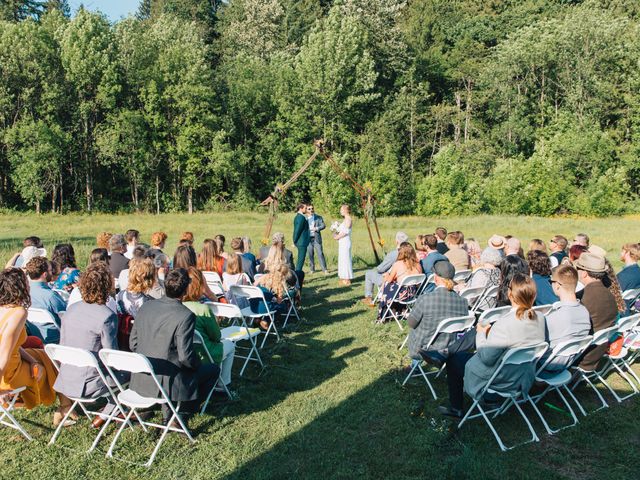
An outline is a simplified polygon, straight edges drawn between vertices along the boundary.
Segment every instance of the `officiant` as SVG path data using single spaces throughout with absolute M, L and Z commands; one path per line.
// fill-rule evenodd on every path
M 323 218 L 315 213 L 313 204 L 308 204 L 307 206 L 306 215 L 309 226 L 310 234 L 310 242 L 307 248 L 307 252 L 309 259 L 309 264 L 311 273 L 315 273 L 315 262 L 314 253 L 317 255 L 320 267 L 325 274 L 327 274 L 327 268 L 323 250 L 322 238 L 321 231 L 326 228 Z

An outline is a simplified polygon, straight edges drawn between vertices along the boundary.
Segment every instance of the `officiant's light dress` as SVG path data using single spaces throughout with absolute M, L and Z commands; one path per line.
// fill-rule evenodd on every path
M 353 279 L 352 257 L 351 250 L 351 233 L 352 229 L 346 225 L 348 220 L 344 220 L 340 225 L 337 233 L 344 236 L 338 240 L 338 277 L 342 280 L 349 280 Z

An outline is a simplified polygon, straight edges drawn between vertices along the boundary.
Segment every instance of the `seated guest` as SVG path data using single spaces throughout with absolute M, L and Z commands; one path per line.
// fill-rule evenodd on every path
M 224 248 L 226 241 L 226 239 L 224 235 L 219 234 L 214 237 L 214 239 L 218 247 L 218 251 L 221 256 L 226 260 L 228 257 L 228 253 L 225 252 Z
M 506 243 L 506 239 L 500 235 L 494 234 L 489 239 L 487 243 L 487 247 L 497 251 L 501 257 L 505 256 L 504 250 Z
M 243 272 L 243 267 L 240 255 L 231 254 L 226 262 L 226 268 L 222 275 L 223 287 L 225 291 L 228 291 L 232 285 L 245 285 L 250 284 Z
M 286 263 L 292 271 L 295 269 L 295 264 L 293 258 L 293 253 L 286 248 L 285 238 L 284 234 L 280 232 L 273 233 L 271 246 L 262 246 L 259 251 L 260 262 L 267 258 L 272 245 L 278 245 L 282 250 Z
M 54 366 L 43 349 L 22 348 L 27 338 L 26 329 L 27 310 L 30 305 L 29 288 L 26 275 L 21 269 L 11 268 L 0 272 L 0 401 L 5 401 L 1 398 L 3 392 L 22 387 L 27 388 L 19 394 L 26 408 L 31 409 L 39 405 L 51 405 L 55 402 L 56 394 L 53 387 L 57 374 Z M 54 425 L 58 425 L 71 405 L 70 400 L 63 395 L 59 395 L 61 406 L 54 415 Z
M 478 241 L 473 238 L 469 238 L 465 243 L 464 248 L 467 252 L 469 256 L 470 262 L 470 267 L 473 269 L 477 268 L 480 264 L 480 258 L 482 250 Z
M 121 290 L 126 288 L 128 284 L 129 271 L 130 267 L 130 263 L 132 259 L 141 259 L 145 258 L 146 253 L 147 249 L 144 245 L 138 245 L 134 248 L 131 259 L 129 263 L 126 268 L 122 270 L 117 278 L 116 287 Z
M 514 256 L 518 256 L 524 260 L 524 255 L 522 249 L 520 240 L 512 236 L 505 236 L 505 246 L 504 250 L 505 256 L 513 255 Z
M 568 243 L 567 239 L 561 235 L 556 235 L 550 240 L 549 247 L 551 252 L 550 257 L 551 267 L 554 268 L 561 264 L 566 257 L 567 259 L 567 255 L 566 251 Z
M 436 262 L 444 260 L 448 261 L 447 257 L 443 254 L 440 253 L 437 249 L 438 242 L 436 235 L 425 235 L 423 243 L 425 249 L 426 255 L 423 260 L 420 261 L 423 272 L 428 276 L 433 273 L 433 267 Z
M 620 259 L 626 266 L 618 273 L 617 277 L 621 290 L 623 291 L 640 288 L 640 267 L 638 263 L 640 260 L 640 243 L 628 243 L 623 245 L 621 250 Z
M 57 277 L 53 284 L 53 289 L 71 291 L 77 283 L 80 272 L 76 265 L 75 254 L 72 245 L 68 244 L 60 244 L 55 247 L 51 259 L 53 266 L 53 270 L 52 275 L 56 275 Z
M 255 255 L 251 251 L 252 247 L 252 243 L 250 238 L 245 236 L 246 237 L 242 237 L 242 256 L 250 260 L 256 269 L 258 263 Z
M 531 276 L 536 284 L 537 296 L 535 302 L 535 306 L 553 304 L 559 300 L 553 290 L 550 282 L 551 276 L 551 271 L 549 258 L 543 251 L 537 250 L 530 250 L 527 255 L 527 261 L 531 272 Z
M 91 264 L 100 261 L 106 263 L 108 266 L 110 259 L 107 248 L 97 248 L 92 251 L 90 255 L 89 264 Z
M 151 248 L 158 250 L 162 252 L 165 247 L 166 241 L 168 237 L 165 232 L 154 232 L 151 237 Z
M 545 315 L 546 335 L 546 340 L 550 345 L 550 350 L 564 342 L 589 336 L 591 325 L 589 313 L 576 297 L 576 289 L 578 278 L 577 270 L 570 265 L 561 265 L 552 271 L 551 284 L 554 292 L 560 300 L 553 304 L 552 309 Z M 558 371 L 566 368 L 573 362 L 573 358 L 565 358 L 545 368 L 550 371 Z M 545 353 L 547 357 L 550 352 Z
M 607 278 L 605 282 L 609 290 L 615 298 L 618 310 L 621 316 L 625 316 L 625 314 L 631 314 L 627 312 L 627 305 L 622 295 L 622 291 L 616 275 L 612 265 L 605 257 L 605 263 L 607 270 L 606 269 Z
M 443 227 L 437 227 L 435 230 L 435 234 L 437 238 L 437 251 L 443 255 L 448 251 L 448 248 L 445 241 L 447 236 L 447 229 Z
M 197 267 L 200 271 L 209 272 L 215 272 L 220 276 L 222 276 L 225 259 L 220 254 L 218 247 L 218 243 L 212 239 L 204 239 L 203 246 L 201 253 L 198 254 L 197 263 Z
M 614 296 L 603 282 L 608 282 L 607 269 L 604 258 L 585 252 L 573 263 L 578 272 L 579 281 L 584 285 L 582 297 L 582 302 L 590 314 L 592 334 L 613 326 L 618 316 L 618 308 Z M 609 350 L 606 343 L 589 350 L 581 360 L 580 367 L 589 371 L 596 369 L 601 358 Z
M 196 316 L 180 302 L 187 292 L 189 281 L 188 271 L 180 268 L 170 271 L 165 281 L 166 296 L 159 299 L 145 302 L 139 310 L 131 332 L 130 347 L 132 351 L 146 356 L 152 365 L 162 387 L 172 401 L 181 403 L 181 411 L 190 414 L 196 412 L 200 402 L 204 400 L 217 381 L 219 374 L 219 367 L 214 364 L 202 364 L 196 355 L 193 344 Z M 130 388 L 142 396 L 151 397 L 159 397 L 159 391 L 154 381 L 148 374 L 138 373 L 131 376 Z M 161 410 L 166 424 L 172 415 L 169 408 L 163 405 Z
M 220 366 L 221 372 L 221 380 L 226 385 L 231 384 L 231 373 L 235 350 L 235 343 L 229 340 L 222 340 L 220 328 L 216 319 L 208 305 L 201 303 L 201 300 L 204 296 L 204 287 L 206 283 L 201 271 L 192 267 L 188 271 L 190 279 L 190 283 L 186 294 L 182 300 L 184 305 L 196 315 L 196 323 L 195 328 L 201 335 L 203 339 L 205 347 L 211 356 L 214 363 Z M 204 363 L 209 363 L 208 357 L 196 348 L 200 360 Z
M 577 245 L 585 247 L 588 250 L 590 246 L 590 240 L 588 235 L 583 233 L 578 233 L 574 238 L 572 245 Z
M 480 266 L 474 271 L 464 287 L 465 288 L 469 288 L 493 286 L 499 285 L 500 279 L 500 271 L 499 266 L 502 261 L 502 256 L 498 250 L 490 247 L 484 249 L 480 257 Z
M 121 271 L 128 268 L 129 260 L 123 255 L 127 250 L 127 244 L 123 235 L 121 234 L 114 234 L 111 238 L 109 242 L 111 257 L 109 264 L 114 279 L 118 279 Z
M 416 294 L 419 285 L 405 286 L 398 292 L 400 283 L 408 276 L 413 275 L 422 274 L 422 269 L 417 259 L 416 252 L 409 242 L 403 242 L 398 249 L 398 256 L 390 270 L 383 275 L 383 282 L 382 293 L 378 308 L 378 322 L 385 322 L 384 316 L 390 303 L 396 296 L 396 300 L 406 300 L 412 297 Z
M 109 250 L 109 242 L 113 234 L 108 232 L 100 232 L 96 237 L 96 245 L 98 248 L 102 248 L 108 250 Z
M 477 324 L 475 342 L 476 354 L 461 351 L 448 356 L 446 364 L 450 407 L 440 406 L 439 410 L 442 414 L 459 418 L 463 416 L 463 389 L 473 400 L 480 400 L 479 395 L 488 382 L 493 376 L 504 354 L 511 348 L 534 346 L 545 341 L 545 317 L 532 309 L 537 294 L 535 283 L 528 275 L 517 273 L 511 281 L 508 292 L 509 300 L 513 308 L 495 321 L 492 325 Z M 528 391 L 534 383 L 536 366 L 524 364 L 505 367 L 494 381 L 493 385 L 500 385 L 500 390 L 506 392 L 513 390 Z
M 529 251 L 533 251 L 536 250 L 540 251 L 546 254 L 547 252 L 547 247 L 544 241 L 540 239 L 532 239 L 529 245 Z
M 575 262 L 582 254 L 583 253 L 588 251 L 588 248 L 584 246 L 580 245 L 572 245 L 569 250 L 569 259 L 571 263 Z
M 510 283 L 514 276 L 519 273 L 529 276 L 530 270 L 527 262 L 517 255 L 508 255 L 500 262 L 500 279 L 499 288 L 496 305 L 497 307 L 510 305 L 508 293 Z
M 396 241 L 396 248 L 387 253 L 383 260 L 375 269 L 366 271 L 365 276 L 365 286 L 364 297 L 362 300 L 367 306 L 374 307 L 373 299 L 373 290 L 374 284 L 381 288 L 383 281 L 383 274 L 390 270 L 398 257 L 398 251 L 399 247 L 402 243 L 407 242 L 409 237 L 403 232 L 397 232 L 395 239 Z
M 69 298 L 67 301 L 67 308 L 68 310 L 72 304 L 83 301 L 81 290 L 76 286 L 70 293 Z M 117 304 L 114 296 L 110 295 L 106 301 L 106 305 L 112 312 L 117 313 Z M 88 267 L 98 263 L 104 263 L 103 258 L 102 252 L 99 254 L 92 254 L 91 257 L 92 261 L 89 263 Z
M 420 361 L 423 357 L 430 362 L 435 358 L 435 363 L 445 360 L 438 352 L 448 347 L 451 341 L 455 340 L 456 335 L 442 334 L 438 336 L 428 351 L 425 350 L 441 321 L 448 318 L 468 315 L 469 308 L 467 300 L 460 297 L 453 289 L 454 285 L 453 280 L 455 269 L 449 261 L 439 261 L 434 264 L 434 279 L 436 286 L 434 291 L 421 295 L 417 300 L 407 319 L 410 330 L 408 342 L 409 354 L 413 360 Z
M 60 345 L 84 349 L 90 351 L 97 357 L 99 351 L 104 348 L 111 349 L 118 349 L 117 333 L 118 325 L 118 320 L 113 311 L 106 307 L 106 302 L 114 291 L 114 281 L 106 262 L 97 262 L 90 265 L 80 276 L 78 284 L 83 300 L 72 305 L 65 315 L 61 330 Z M 107 391 L 107 387 L 102 381 L 96 369 L 67 365 L 63 363 L 53 388 L 58 392 L 72 398 L 77 397 L 98 398 L 103 396 Z M 110 414 L 116 406 L 111 398 L 101 412 L 106 415 Z M 99 428 L 105 423 L 106 418 L 102 416 L 96 416 L 93 420 L 92 424 L 94 428 Z
M 152 260 L 148 258 L 134 258 L 130 263 L 127 287 L 121 290 L 116 297 L 118 315 L 129 315 L 135 318 L 140 307 L 147 301 L 153 299 L 148 293 L 154 285 L 156 271 Z
M 127 249 L 124 255 L 127 259 L 131 260 L 133 257 L 134 248 L 135 249 L 139 242 L 139 231 L 134 229 L 129 229 L 125 234 L 125 239 L 127 243 Z
M 445 255 L 450 262 L 454 265 L 456 271 L 468 270 L 470 267 L 470 262 L 469 255 L 463 247 L 463 237 L 461 232 L 450 232 L 447 236 L 447 244 L 448 250 Z
M 424 242 L 425 235 L 419 234 L 416 238 L 415 242 L 414 247 L 415 248 L 418 260 L 420 262 L 427 256 L 427 252 L 425 247 Z
M 17 267 L 18 268 L 23 268 L 29 260 L 35 257 L 46 257 L 46 249 L 44 249 L 41 239 L 35 235 L 24 239 L 23 244 L 23 249 L 21 252 L 15 253 L 11 259 L 6 264 L 5 268 Z
M 60 327 L 60 319 L 57 313 L 66 311 L 67 306 L 66 302 L 55 292 L 49 287 L 48 283 L 51 279 L 52 273 L 51 264 L 44 257 L 34 257 L 26 265 L 25 271 L 29 279 L 29 284 L 31 300 L 31 306 L 37 308 L 45 310 L 51 313 L 56 321 L 57 327 L 52 325 L 31 323 L 27 321 L 27 329 L 30 335 L 38 336 L 45 344 L 50 343 L 58 343 L 60 336 L 58 328 Z
M 154 249 L 149 249 L 145 255 L 145 258 L 152 260 L 155 270 L 155 274 L 153 286 L 151 288 L 147 293 L 151 298 L 159 299 L 165 295 L 164 281 L 170 269 L 170 259 L 165 254 L 158 250 Z
M 174 269 L 180 268 L 186 271 L 191 267 L 197 267 L 197 256 L 195 251 L 192 246 L 187 243 L 184 243 L 178 246 L 174 255 L 173 264 Z M 218 297 L 211 290 L 209 286 L 205 283 L 205 296 L 212 301 L 218 301 Z
M 262 276 L 256 282 L 256 286 L 260 287 L 264 295 L 267 305 L 270 310 L 275 310 L 277 314 L 285 314 L 289 305 L 285 304 L 286 294 L 285 288 L 287 276 L 290 270 L 287 265 L 281 264 L 278 268 Z M 265 304 L 257 299 L 249 299 L 249 308 L 255 313 L 266 313 Z M 264 317 L 260 322 L 260 327 L 265 330 L 269 327 L 269 322 L 268 317 Z M 290 296 L 294 295 L 294 289 L 290 289 Z
M 242 266 L 242 270 L 249 278 L 250 282 L 254 282 L 253 281 L 256 271 L 255 257 L 253 255 L 247 256 L 243 255 L 244 245 L 243 239 L 239 237 L 236 237 L 231 240 L 231 247 L 233 251 L 240 259 Z M 228 256 L 227 263 L 230 259 Z

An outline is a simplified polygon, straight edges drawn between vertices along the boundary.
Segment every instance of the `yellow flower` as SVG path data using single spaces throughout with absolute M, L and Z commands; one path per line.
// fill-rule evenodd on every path
M 266 237 L 261 239 L 261 242 L 263 246 L 267 246 L 269 242 L 268 237 L 267 239 Z
M 384 247 L 385 243 L 385 240 L 383 239 L 379 239 L 379 242 L 380 246 Z

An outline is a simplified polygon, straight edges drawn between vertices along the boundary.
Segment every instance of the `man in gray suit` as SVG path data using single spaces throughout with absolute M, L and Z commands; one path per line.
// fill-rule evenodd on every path
M 315 214 L 314 208 L 313 204 L 308 204 L 306 214 L 310 232 L 310 242 L 307 251 L 309 257 L 309 261 L 311 273 L 315 273 L 315 267 L 314 250 L 317 255 L 322 271 L 327 274 L 327 268 L 323 250 L 321 231 L 326 228 L 323 217 Z
M 130 336 L 130 347 L 132 351 L 146 356 L 152 365 L 160 383 L 172 402 L 185 402 L 182 411 L 188 414 L 196 412 L 198 405 L 206 397 L 217 381 L 219 374 L 219 367 L 214 364 L 202 364 L 197 356 L 193 347 L 193 342 L 196 319 L 195 315 L 181 303 L 181 298 L 185 295 L 190 281 L 188 273 L 185 269 L 175 269 L 168 274 L 165 280 L 166 297 L 145 302 L 138 311 Z M 148 374 L 132 374 L 130 388 L 142 396 L 157 397 L 159 393 L 157 386 Z M 171 411 L 164 404 L 162 408 L 165 423 L 171 417 Z
M 398 255 L 398 249 L 401 243 L 408 241 L 409 237 L 406 233 L 399 231 L 396 235 L 396 248 L 393 250 L 387 253 L 383 260 L 375 269 L 366 271 L 365 276 L 365 294 L 362 302 L 371 307 L 375 306 L 372 299 L 373 295 L 373 285 L 381 286 L 383 281 L 383 274 L 390 270 L 397 259 Z

